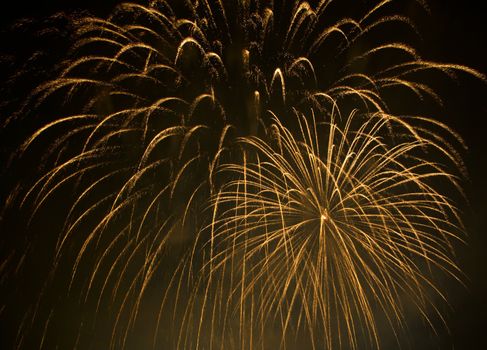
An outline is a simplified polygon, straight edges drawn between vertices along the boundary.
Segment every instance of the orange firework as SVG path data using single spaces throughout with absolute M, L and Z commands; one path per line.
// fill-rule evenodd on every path
M 458 278 L 460 274 L 453 260 L 453 245 L 462 230 L 459 212 L 449 194 L 451 186 L 462 192 L 455 172 L 463 173 L 460 138 L 443 124 L 428 117 L 403 115 L 396 99 L 442 103 L 442 99 L 428 82 L 428 72 L 453 78 L 460 73 L 484 79 L 481 74 L 464 66 L 425 61 L 408 41 L 380 35 L 392 27 L 415 36 L 417 29 L 410 19 L 394 12 L 394 0 L 374 1 L 371 7 L 356 2 L 284 0 L 198 0 L 174 1 L 157 0 L 144 4 L 122 3 L 107 20 L 88 16 L 76 21 L 77 37 L 56 78 L 37 87 L 19 111 L 4 122 L 6 129 L 31 117 L 38 126 L 16 152 L 12 165 L 36 158 L 35 181 L 21 179 L 5 206 L 28 211 L 32 229 L 56 202 L 55 234 L 29 243 L 29 250 L 47 248 L 50 265 L 46 277 L 20 322 L 16 347 L 78 347 L 212 349 L 292 348 L 296 339 L 304 339 L 311 348 L 345 348 L 380 347 L 382 322 L 395 335 L 407 322 L 406 311 L 412 304 L 428 323 L 436 313 L 435 295 L 445 299 L 434 279 L 438 272 Z M 68 339 L 58 338 L 68 304 L 74 309 Z M 21 271 L 28 249 L 13 270 Z M 422 1 L 417 1 L 418 10 L 429 11 Z

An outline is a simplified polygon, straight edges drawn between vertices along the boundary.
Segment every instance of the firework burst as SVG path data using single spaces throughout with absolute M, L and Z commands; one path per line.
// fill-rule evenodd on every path
M 394 116 L 374 114 L 362 119 L 353 114 L 341 122 L 332 117 L 329 122 L 317 123 L 315 119 L 299 116 L 300 132 L 296 134 L 283 126 L 277 117 L 270 129 L 270 144 L 258 138 L 240 139 L 244 150 L 243 162 L 222 164 L 218 171 L 233 180 L 226 182 L 212 200 L 213 218 L 211 225 L 200 233 L 204 246 L 193 254 L 205 256 L 202 269 L 204 277 L 200 293 L 203 302 L 187 310 L 200 316 L 198 334 L 190 334 L 185 340 L 184 347 L 203 348 L 200 333 L 203 327 L 216 333 L 218 340 L 237 333 L 241 338 L 236 348 L 269 348 L 264 335 L 269 332 L 269 324 L 278 324 L 282 348 L 303 331 L 310 337 L 310 347 L 327 349 L 376 347 L 380 344 L 376 321 L 377 314 L 383 312 L 392 332 L 404 322 L 404 295 L 411 296 L 410 301 L 427 317 L 431 302 L 431 289 L 443 297 L 424 270 L 435 268 L 454 276 L 459 272 L 451 256 L 451 242 L 458 239 L 459 227 L 458 211 L 450 199 L 439 192 L 433 184 L 441 177 L 457 188 L 457 179 L 438 164 L 424 158 L 425 150 L 431 148 L 444 154 L 445 149 L 424 137 Z M 386 142 L 390 123 L 401 138 L 395 142 Z
M 391 94 L 441 102 L 441 97 L 424 81 L 426 72 L 435 71 L 453 78 L 459 71 L 484 79 L 479 73 L 466 67 L 423 60 L 407 42 L 377 39 L 382 30 L 399 27 L 414 35 L 416 28 L 409 18 L 394 13 L 391 0 L 345 10 L 334 1 L 158 1 L 147 4 L 121 4 L 108 20 L 90 17 L 77 20 L 77 39 L 57 78 L 37 87 L 20 111 L 6 120 L 4 128 L 44 114 L 29 138 L 20 146 L 11 164 L 33 159 L 36 147 L 42 150 L 35 182 L 16 187 L 6 206 L 26 209 L 32 226 L 53 203 L 61 202 L 59 235 L 49 245 L 52 257 L 48 278 L 20 323 L 17 347 L 60 341 L 51 335 L 64 312 L 50 299 L 57 285 L 67 290 L 65 303 L 76 302 L 94 311 L 79 321 L 65 346 L 88 346 L 90 328 L 102 324 L 102 342 L 116 348 L 131 347 L 140 328 L 151 347 L 166 344 L 179 348 L 266 348 L 265 335 L 271 328 L 283 347 L 292 336 L 304 332 L 312 347 L 357 347 L 361 337 L 374 347 L 380 344 L 375 313 L 383 313 L 394 331 L 404 324 L 402 294 L 418 295 L 410 299 L 428 320 L 429 289 L 441 295 L 425 272 L 434 268 L 456 276 L 450 242 L 457 236 L 460 223 L 455 206 L 434 183 L 438 177 L 458 188 L 457 179 L 427 155 L 436 154 L 462 170 L 461 158 L 448 140 L 455 133 L 429 118 L 399 116 L 387 97 Z M 40 339 L 27 340 L 30 328 L 42 327 Z

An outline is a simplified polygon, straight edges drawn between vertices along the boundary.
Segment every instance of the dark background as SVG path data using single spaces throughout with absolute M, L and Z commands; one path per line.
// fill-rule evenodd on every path
M 470 177 L 465 186 L 470 204 L 464 207 L 469 244 L 460 248 L 458 257 L 459 263 L 466 275 L 466 288 L 454 289 L 449 298 L 452 309 L 446 317 L 449 331 L 439 330 L 439 349 L 487 349 L 487 130 L 487 85 L 472 78 L 461 78 L 457 84 L 446 87 L 442 94 L 445 98 L 445 107 L 438 119 L 446 123 L 461 134 L 469 148 L 465 156 Z M 61 12 L 83 15 L 88 13 L 105 17 L 119 0 L 74 0 L 70 1 L 54 0 L 44 0 L 30 4 L 24 1 L 10 1 L 0 7 L 0 92 L 0 106 L 1 118 L 5 120 L 30 90 L 52 73 L 54 62 L 61 58 L 68 46 L 71 33 L 68 21 Z M 442 62 L 462 64 L 487 74 L 487 37 L 486 12 L 482 1 L 455 1 L 429 0 L 431 14 L 413 15 L 424 38 L 417 48 L 424 58 Z M 1 133 L 1 161 L 6 162 L 15 146 L 23 136 L 21 129 L 17 132 Z M 0 195 L 7 195 L 9 184 L 8 179 L 1 183 Z M 20 69 L 27 73 L 19 78 L 16 73 Z M 423 339 L 414 339 L 411 343 L 420 345 Z M 10 336 L 2 329 L 0 336 Z M 25 67 L 36 67 L 30 70 Z

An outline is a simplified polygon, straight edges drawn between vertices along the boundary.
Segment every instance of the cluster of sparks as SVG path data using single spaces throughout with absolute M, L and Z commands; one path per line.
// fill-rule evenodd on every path
M 179 3 L 161 0 L 145 5 L 122 3 L 108 20 L 90 17 L 78 20 L 78 39 L 58 78 L 35 89 L 23 109 L 5 123 L 57 106 L 57 114 L 31 135 L 15 155 L 20 160 L 42 144 L 42 173 L 26 191 L 17 193 L 21 205 L 30 209 L 33 223 L 53 196 L 69 193 L 69 205 L 54 251 L 51 276 L 66 268 L 72 273 L 65 286 L 68 293 L 78 293 L 81 301 L 95 300 L 95 314 L 109 303 L 112 311 L 110 344 L 113 349 L 127 347 L 146 299 L 158 289 L 158 308 L 153 309 L 152 347 L 187 349 L 266 349 L 276 343 L 284 349 L 293 337 L 305 337 L 313 349 L 380 347 L 379 314 L 384 316 L 391 332 L 396 332 L 405 325 L 405 297 L 428 320 L 431 309 L 436 310 L 431 293 L 444 297 L 434 282 L 433 269 L 458 278 L 451 241 L 460 240 L 461 220 L 453 201 L 436 185 L 438 181 L 462 192 L 455 171 L 464 168 L 457 149 L 463 142 L 443 124 L 427 117 L 396 115 L 383 96 L 389 92 L 442 102 L 433 89 L 421 80 L 421 72 L 436 71 L 451 77 L 460 71 L 484 79 L 480 74 L 466 67 L 423 60 L 411 45 L 401 42 L 381 42 L 367 48 L 367 37 L 390 26 L 402 26 L 414 33 L 416 28 L 409 18 L 388 12 L 395 1 L 381 0 L 355 17 L 328 14 L 341 11 L 334 0 L 309 1 L 291 0 L 258 1 L 185 0 Z M 36 310 L 43 296 L 27 313 L 17 339 L 21 349 L 30 328 L 44 317 Z M 393 52 L 395 59 L 364 73 L 362 62 Z M 46 320 L 41 344 L 46 340 L 53 311 Z

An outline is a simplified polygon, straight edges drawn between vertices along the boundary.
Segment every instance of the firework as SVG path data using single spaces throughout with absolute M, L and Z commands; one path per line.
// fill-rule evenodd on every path
M 453 131 L 429 118 L 400 116 L 389 94 L 442 102 L 434 89 L 424 82 L 424 72 L 437 72 L 452 77 L 461 71 L 483 79 L 482 75 L 466 67 L 423 60 L 410 43 L 375 39 L 389 25 L 417 31 L 410 19 L 393 13 L 391 0 L 345 10 L 334 1 L 189 1 L 179 2 L 153 1 L 147 5 L 123 4 L 106 20 L 90 17 L 77 20 L 77 39 L 57 78 L 37 87 L 20 111 L 6 120 L 4 128 L 47 113 L 13 158 L 13 164 L 36 156 L 36 147 L 42 151 L 35 181 L 18 187 L 6 205 L 27 210 L 33 226 L 48 208 L 59 202 L 60 234 L 46 241 L 53 261 L 42 288 L 20 323 L 17 347 L 58 342 L 68 347 L 90 345 L 90 326 L 100 330 L 103 345 L 118 348 L 141 346 L 135 333 L 143 334 L 143 346 L 187 348 L 264 348 L 269 331 L 283 347 L 296 335 L 304 335 L 312 347 L 359 347 L 361 337 L 373 346 L 380 346 L 376 314 L 383 313 L 394 331 L 404 323 L 402 295 L 415 294 L 411 301 L 428 320 L 429 290 L 441 295 L 426 272 L 435 269 L 457 276 L 450 243 L 457 236 L 460 221 L 454 204 L 434 183 L 438 177 L 458 188 L 457 179 L 442 165 L 431 161 L 434 154 L 463 170 Z M 52 335 L 64 313 L 51 298 L 60 294 L 55 288 L 64 288 L 63 304 L 77 303 L 91 311 L 74 321 L 70 340 L 58 340 Z M 28 342 L 29 332 L 42 334 Z
M 425 148 L 446 151 L 393 116 L 374 114 L 361 119 L 352 113 L 348 118 L 321 123 L 312 118 L 299 117 L 300 132 L 296 134 L 283 126 L 277 117 L 271 128 L 270 144 L 256 137 L 240 139 L 244 150 L 243 162 L 222 164 L 218 171 L 230 179 L 212 199 L 214 214 L 211 225 L 201 232 L 202 248 L 194 253 L 205 257 L 202 269 L 205 278 L 200 292 L 203 302 L 188 312 L 200 315 L 199 327 L 185 339 L 184 347 L 203 348 L 200 333 L 203 327 L 216 333 L 218 339 L 238 335 L 237 348 L 270 348 L 264 339 L 270 325 L 277 321 L 281 348 L 304 332 L 310 339 L 310 347 L 327 349 L 376 347 L 380 345 L 376 321 L 377 313 L 384 313 L 393 333 L 404 321 L 403 304 L 406 294 L 425 316 L 431 306 L 431 292 L 441 295 L 424 269 L 439 269 L 455 277 L 459 272 L 452 258 L 451 242 L 460 239 L 458 211 L 452 202 L 434 188 L 438 178 L 443 178 L 457 188 L 457 179 L 440 165 L 424 158 Z M 387 142 L 389 123 L 401 135 L 400 142 Z

